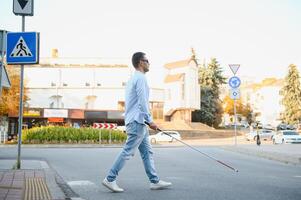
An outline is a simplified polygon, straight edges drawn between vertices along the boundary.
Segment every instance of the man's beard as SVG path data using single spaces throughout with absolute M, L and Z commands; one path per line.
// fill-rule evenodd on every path
M 149 70 L 150 69 L 145 67 L 144 70 L 144 72 L 148 72 Z

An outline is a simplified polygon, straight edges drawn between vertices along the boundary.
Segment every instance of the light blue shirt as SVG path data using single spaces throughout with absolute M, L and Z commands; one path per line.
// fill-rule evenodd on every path
M 153 120 L 150 113 L 149 106 L 149 87 L 146 79 L 145 74 L 139 71 L 135 71 L 135 72 L 129 80 L 126 87 L 125 106 L 125 125 L 126 125 L 134 121 L 135 121 L 143 125 L 145 121 L 149 123 L 151 123 Z

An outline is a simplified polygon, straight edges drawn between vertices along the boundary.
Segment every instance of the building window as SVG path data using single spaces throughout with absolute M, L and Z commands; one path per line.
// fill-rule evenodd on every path
M 87 82 L 86 81 L 85 86 L 89 87 L 90 85 L 91 84 Z
M 95 103 L 97 96 L 93 95 L 90 95 L 86 97 L 85 109 L 94 109 Z
M 65 87 L 69 85 L 67 83 L 63 83 L 64 88 Z
M 122 82 L 122 86 L 126 86 L 126 82 Z
M 101 83 L 97 83 L 97 86 L 100 87 L 101 85 Z
M 161 102 L 150 102 L 150 106 L 153 119 L 158 120 L 163 120 L 163 108 L 164 104 Z
M 56 83 L 52 82 L 51 81 L 51 86 L 54 87 L 56 86 Z
M 62 101 L 62 96 L 60 95 L 54 95 L 50 97 L 50 102 L 49 107 L 52 108 L 64 108 L 64 103 Z

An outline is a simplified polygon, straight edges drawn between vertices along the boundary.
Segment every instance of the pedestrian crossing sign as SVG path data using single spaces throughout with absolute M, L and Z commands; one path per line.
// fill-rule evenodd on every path
M 10 32 L 12 33 L 7 33 L 7 54 L 6 58 L 7 60 L 7 64 L 38 64 L 39 60 L 39 33 L 35 32 Z

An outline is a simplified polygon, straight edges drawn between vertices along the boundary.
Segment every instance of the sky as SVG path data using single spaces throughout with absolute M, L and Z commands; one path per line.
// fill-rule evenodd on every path
M 215 57 L 219 62 L 227 77 L 233 75 L 227 64 L 237 63 L 241 65 L 237 75 L 241 77 L 251 77 L 257 81 L 269 77 L 283 78 L 287 73 L 288 64 L 296 64 L 301 72 L 301 1 L 295 0 L 163 0 L 34 0 L 34 17 L 26 17 L 26 31 L 35 31 L 40 32 L 40 57 L 50 57 L 52 48 L 58 48 L 60 57 L 97 57 L 105 59 L 123 60 L 125 64 L 130 64 L 131 55 L 137 51 L 146 52 L 151 64 L 150 74 L 154 77 L 161 77 L 164 63 L 190 58 L 192 46 L 195 50 L 197 57 L 201 62 L 209 62 L 211 57 Z M 0 29 L 16 32 L 21 31 L 21 17 L 13 14 L 13 0 L 0 0 Z

